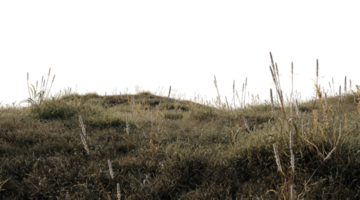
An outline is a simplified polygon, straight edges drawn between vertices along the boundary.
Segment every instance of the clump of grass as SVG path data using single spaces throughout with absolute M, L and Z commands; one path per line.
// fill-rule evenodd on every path
M 101 182 L 97 171 L 93 160 L 92 154 L 88 147 L 87 137 L 86 132 L 81 116 L 79 116 L 79 121 L 82 129 L 82 133 L 80 135 L 82 142 L 87 153 L 90 157 L 93 168 L 95 172 L 95 174 L 101 187 L 105 197 L 108 199 L 111 199 L 109 194 Z M 108 160 L 109 172 L 113 182 L 115 188 L 114 179 L 114 175 L 111 164 L 110 160 Z M 122 199 L 121 198 L 121 189 L 123 184 L 123 180 L 120 187 L 119 188 L 119 183 L 117 183 L 117 194 L 118 200 Z M 129 135 L 129 126 L 128 117 L 126 117 L 126 130 L 128 137 Z M 129 150 L 129 139 L 128 141 L 128 152 Z M 124 172 L 125 173 L 126 169 L 126 167 L 124 171 Z M 122 176 L 124 177 L 125 175 L 125 174 Z
M 275 76 L 278 75 L 278 70 L 276 65 L 276 69 L 273 64 L 273 68 L 275 72 L 275 68 L 277 73 L 273 73 L 272 69 L 270 67 L 275 85 L 277 86 L 276 90 L 279 96 L 280 101 L 282 106 L 283 116 L 286 120 L 286 114 L 284 108 L 282 92 L 280 86 L 279 79 Z M 323 107 L 323 113 L 325 117 L 326 121 L 326 129 L 329 130 L 329 122 L 327 116 L 327 102 L 325 98 L 326 104 L 326 108 L 324 101 L 321 97 L 321 93 L 318 85 L 316 83 L 316 91 Z M 290 152 L 291 162 L 290 160 L 292 171 L 292 182 L 294 182 L 295 164 L 295 160 L 292 145 L 293 147 L 292 134 L 292 129 L 290 132 Z M 276 162 L 278 167 L 278 171 L 279 171 L 285 176 L 284 172 L 283 172 L 281 167 L 279 155 L 276 146 L 276 144 L 273 144 L 275 154 Z M 308 180 L 305 184 L 305 188 L 308 183 L 311 179 L 319 167 L 329 158 L 336 148 L 336 145 L 324 159 L 323 161 Z M 290 195 L 289 199 L 293 199 L 294 195 L 293 184 L 292 185 L 290 181 Z M 299 113 L 297 99 L 296 101 L 296 105 L 298 118 L 300 118 Z M 250 132 L 246 119 L 243 117 L 248 132 Z M 316 115 L 314 115 L 314 123 L 318 125 L 316 118 Z M 272 111 L 274 114 L 274 109 L 273 102 L 272 100 Z M 317 63 L 317 77 L 318 75 L 318 61 Z M 217 84 L 217 83 L 215 77 L 215 85 L 217 89 Z M 324 134 L 321 128 L 320 126 L 321 133 Z M 299 197 L 303 195 L 303 191 L 299 196 Z M 219 98 L 220 96 L 219 91 L 217 90 L 218 92 Z M 340 131 L 341 129 L 341 121 L 340 123 Z M 272 99 L 272 92 L 271 94 L 271 101 Z M 341 136 L 341 131 L 339 137 L 340 138 Z M 292 74 L 293 72 L 293 66 L 292 68 Z M 217 99 L 220 101 L 221 104 L 220 98 Z M 302 122 L 302 128 L 303 126 L 303 120 Z M 332 145 L 330 138 L 329 139 L 329 140 Z M 271 58 L 272 60 L 272 55 Z
M 270 53 L 271 63 L 270 70 L 275 88 L 274 96 L 270 88 L 270 103 L 259 104 L 254 96 L 246 105 L 246 95 L 247 77 L 242 87 L 241 99 L 235 88 L 235 80 L 233 84 L 233 101 L 221 102 L 216 76 L 214 81 L 218 95 L 215 105 L 170 98 L 171 85 L 166 97 L 160 96 L 150 92 L 140 92 L 134 95 L 128 94 L 99 95 L 95 93 L 81 95 L 69 92 L 51 99 L 47 98 L 45 89 L 39 92 L 33 87 L 33 97 L 28 101 L 33 104 L 28 108 L 17 109 L 11 108 L 0 108 L 0 191 L 1 199 L 22 199 L 26 198 L 43 199 L 225 199 L 356 199 L 359 195 L 358 167 L 360 163 L 358 156 L 360 146 L 358 122 L 360 110 L 360 87 L 356 85 L 357 93 L 349 94 L 346 85 L 343 93 L 335 94 L 334 83 L 332 96 L 321 90 L 317 80 L 315 84 L 316 95 L 312 100 L 303 102 L 293 96 L 293 88 L 286 103 L 280 83 L 278 67 Z M 317 60 L 316 71 L 317 78 L 319 73 L 319 65 Z M 234 104 L 236 96 L 240 106 Z M 293 76 L 293 63 L 290 70 Z

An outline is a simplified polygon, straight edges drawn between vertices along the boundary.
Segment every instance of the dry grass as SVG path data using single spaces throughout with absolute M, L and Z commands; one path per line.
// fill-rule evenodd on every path
M 295 160 L 293 152 L 293 142 L 292 137 L 293 139 L 292 131 L 294 130 L 290 130 L 290 152 L 291 162 L 290 162 L 293 176 L 295 173 Z M 336 145 L 327 155 L 305 184 L 304 189 L 308 186 L 307 185 L 315 173 L 318 168 L 328 159 L 330 158 L 331 154 L 335 151 L 336 147 Z M 276 146 L 276 144 L 273 144 L 275 154 L 276 162 L 279 171 L 285 176 L 284 172 L 283 172 L 281 167 L 279 155 Z M 295 199 L 294 194 L 293 184 L 291 184 L 290 187 L 290 194 L 284 199 Z M 327 130 L 329 125 L 328 122 L 325 111 L 326 111 L 325 104 L 323 99 L 321 99 L 321 105 L 322 105 L 326 122 Z M 79 120 L 84 134 L 86 137 L 84 126 L 82 122 L 81 116 L 79 116 Z M 118 195 L 118 199 L 121 199 L 121 186 L 119 190 L 119 183 L 117 183 L 118 189 L 117 188 Z M 126 130 L 129 137 L 129 128 L 128 119 L 126 116 Z M 105 194 L 107 195 L 108 199 L 110 199 L 110 197 L 105 189 L 99 180 L 99 182 Z M 87 144 L 83 138 L 81 135 L 84 146 L 89 155 L 89 151 L 87 147 Z M 113 179 L 112 171 L 110 163 L 110 160 L 108 160 L 111 176 Z M 316 92 L 321 95 L 321 91 L 320 91 L 318 86 L 316 86 Z M 297 199 L 299 199 L 304 195 L 302 191 L 298 196 Z M 341 135 L 341 121 L 340 123 L 340 126 L 339 139 Z M 243 118 L 247 128 L 248 130 L 249 128 L 246 122 L 245 118 Z M 282 107 L 284 113 L 284 108 L 281 100 L 280 103 Z M 316 118 L 314 118 L 314 123 L 317 123 Z M 277 193 L 279 192 L 272 190 L 268 190 Z M 94 167 L 94 171 L 96 172 L 95 165 Z M 284 116 L 287 120 L 285 112 Z M 294 177 L 292 177 L 292 181 L 294 181 Z M 279 98 L 280 100 L 280 96 L 276 96 Z M 312 142 L 306 141 L 310 143 Z M 90 154 L 90 158 L 91 156 L 91 152 Z M 326 97 L 325 100 L 326 102 Z M 315 102 L 314 105 L 315 107 Z
M 344 93 L 335 94 L 334 79 L 332 96 L 321 89 L 318 83 L 319 65 L 317 60 L 315 89 L 316 97 L 310 101 L 301 101 L 293 96 L 293 88 L 290 97 L 286 102 L 281 88 L 278 68 L 270 53 L 271 63 L 270 71 L 274 82 L 276 96 L 270 88 L 270 103 L 259 104 L 254 97 L 251 104 L 246 102 L 247 77 L 242 87 L 242 94 L 240 99 L 233 83 L 233 97 L 230 105 L 226 97 L 225 103 L 221 102 L 216 77 L 213 79 L 219 96 L 213 105 L 170 98 L 171 86 L 166 97 L 148 92 L 141 92 L 135 95 L 126 94 L 103 96 L 93 93 L 81 95 L 65 91 L 64 95 L 49 99 L 45 93 L 47 86 L 43 80 L 40 85 L 45 87 L 38 92 L 32 85 L 33 96 L 26 100 L 32 106 L 23 108 L 9 107 L 1 107 L 0 114 L 0 195 L 2 199 L 359 199 L 360 140 L 358 123 L 360 110 L 360 86 L 356 86 L 358 92 L 351 94 L 347 90 L 345 77 Z M 237 97 L 240 107 L 235 106 L 235 97 Z M 291 70 L 293 83 L 293 64 Z

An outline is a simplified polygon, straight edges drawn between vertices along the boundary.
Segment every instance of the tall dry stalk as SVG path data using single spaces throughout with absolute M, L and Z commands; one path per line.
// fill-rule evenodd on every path
M 79 114 L 79 119 L 80 125 L 82 129 L 82 133 L 80 133 L 80 136 L 85 149 L 87 153 L 90 157 L 93 168 L 95 172 L 95 174 L 106 198 L 110 200 L 111 199 L 109 194 L 106 190 L 101 182 L 93 160 L 92 154 L 88 147 L 87 136 L 84 124 L 83 123 L 81 116 Z M 118 200 L 121 200 L 121 191 L 123 184 L 126 170 L 127 166 L 125 166 L 123 177 L 121 184 L 117 183 L 117 188 L 115 189 L 114 175 L 111 164 L 110 160 L 108 160 L 109 172 L 112 179 L 113 180 L 114 188 L 115 192 L 117 189 L 117 194 Z M 126 117 L 126 130 L 128 138 L 128 153 L 129 151 L 129 140 L 130 142 L 129 133 L 129 124 L 128 117 Z M 126 155 L 129 156 L 129 154 Z

